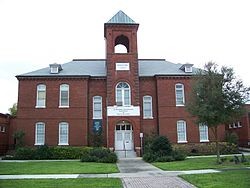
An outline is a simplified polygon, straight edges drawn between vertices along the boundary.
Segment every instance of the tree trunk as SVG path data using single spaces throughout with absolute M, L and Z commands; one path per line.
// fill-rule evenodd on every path
M 221 162 L 220 157 L 220 151 L 218 138 L 217 129 L 219 127 L 215 126 L 214 129 L 215 138 L 216 146 L 217 161 L 218 164 L 222 163 Z

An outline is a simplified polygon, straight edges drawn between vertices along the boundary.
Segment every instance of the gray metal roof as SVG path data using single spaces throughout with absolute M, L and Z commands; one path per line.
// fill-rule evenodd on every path
M 104 59 L 78 59 L 61 65 L 63 70 L 62 70 L 57 74 L 50 74 L 50 68 L 48 67 L 31 72 L 16 76 L 19 77 L 53 77 L 76 76 L 85 76 L 100 77 L 104 77 L 107 75 L 106 72 L 106 60 Z M 163 75 L 165 76 L 170 75 L 168 76 L 175 75 L 194 75 L 197 69 L 193 67 L 193 72 L 191 73 L 186 73 L 182 70 L 179 68 L 183 65 L 181 64 L 176 64 L 166 61 L 163 59 L 141 59 L 143 60 L 138 60 L 139 62 L 139 76 L 148 76 Z
M 136 24 L 135 21 L 134 21 L 122 11 L 121 10 L 113 16 L 107 23 L 110 24 Z

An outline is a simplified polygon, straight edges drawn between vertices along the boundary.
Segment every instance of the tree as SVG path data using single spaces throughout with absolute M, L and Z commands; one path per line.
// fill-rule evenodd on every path
M 24 140 L 25 132 L 22 130 L 19 130 L 15 131 L 13 135 L 15 148 L 24 146 Z
M 12 107 L 10 109 L 9 107 L 9 111 L 12 117 L 13 115 L 15 117 L 17 114 L 17 103 L 14 103 Z
M 217 162 L 220 163 L 220 154 L 217 130 L 218 130 L 218 126 L 234 121 L 242 115 L 244 111 L 244 104 L 249 100 L 249 96 L 250 88 L 244 87 L 242 81 L 237 79 L 232 68 L 228 68 L 224 66 L 219 70 L 217 65 L 213 62 L 209 62 L 204 66 L 204 70 L 199 70 L 193 80 L 192 88 L 187 105 L 187 109 L 190 114 L 196 117 L 197 125 L 200 123 L 204 123 L 211 129 L 215 139 L 216 144 L 217 156 Z

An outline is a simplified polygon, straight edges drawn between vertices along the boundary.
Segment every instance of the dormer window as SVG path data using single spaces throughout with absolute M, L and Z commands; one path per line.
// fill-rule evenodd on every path
M 61 65 L 56 63 L 52 64 L 50 64 L 50 73 L 53 74 L 58 74 L 62 69 Z
M 192 73 L 192 68 L 193 64 L 185 63 L 187 64 L 183 64 L 180 68 L 182 70 L 186 73 Z

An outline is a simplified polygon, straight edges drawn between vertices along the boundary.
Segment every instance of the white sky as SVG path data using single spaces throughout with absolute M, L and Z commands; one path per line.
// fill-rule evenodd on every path
M 207 61 L 213 61 L 220 65 L 225 65 L 233 67 L 237 75 L 244 81 L 245 85 L 250 85 L 250 78 L 249 74 L 250 68 L 250 1 L 246 0 L 132 0 L 19 0 L 0 0 L 0 98 L 0 113 L 7 113 L 12 104 L 17 102 L 18 86 L 16 75 L 46 67 L 50 64 L 56 62 L 62 64 L 70 61 L 75 58 L 105 58 L 104 23 L 120 10 L 122 10 L 135 21 L 140 24 L 138 32 L 138 48 L 139 58 L 163 58 L 174 63 L 193 63 L 197 67 L 202 67 Z

